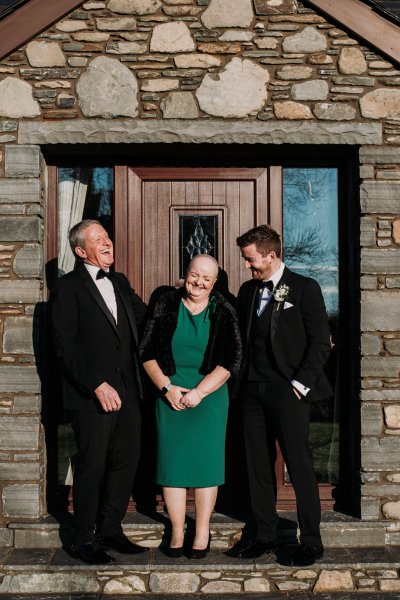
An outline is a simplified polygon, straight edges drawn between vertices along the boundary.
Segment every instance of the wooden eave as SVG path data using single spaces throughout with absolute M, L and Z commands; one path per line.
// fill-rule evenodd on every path
M 0 60 L 6 57 L 71 12 L 84 3 L 82 0 L 31 0 L 18 8 L 10 14 L 0 20 Z
M 368 6 L 359 0 L 306 0 L 309 4 L 337 22 L 356 36 L 366 41 L 389 58 L 400 64 L 400 27 L 376 13 Z M 84 3 L 82 0 L 31 0 L 0 20 L 0 60 L 6 57 Z
M 370 44 L 376 49 L 394 61 L 400 64 L 400 27 L 372 10 L 373 9 L 359 0 L 307 0 L 308 4 L 340 24 L 359 38 L 361 38 Z

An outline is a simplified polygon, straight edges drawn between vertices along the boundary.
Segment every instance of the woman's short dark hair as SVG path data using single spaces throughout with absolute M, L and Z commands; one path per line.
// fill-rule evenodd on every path
M 73 253 L 75 254 L 75 248 L 79 246 L 85 249 L 85 240 L 84 231 L 90 226 L 94 224 L 102 225 L 98 220 L 89 219 L 85 219 L 75 225 L 70 229 L 69 234 L 69 242 Z
M 236 243 L 239 248 L 243 248 L 254 243 L 257 250 L 262 256 L 266 256 L 270 252 L 274 251 L 277 257 L 281 258 L 281 240 L 280 235 L 270 226 L 265 224 L 253 228 L 237 238 Z

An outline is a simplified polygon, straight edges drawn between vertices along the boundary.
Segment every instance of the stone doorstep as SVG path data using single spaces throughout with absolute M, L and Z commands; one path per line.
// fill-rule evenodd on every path
M 278 564 L 274 555 L 265 555 L 255 561 L 230 558 L 220 551 L 213 549 L 205 559 L 193 561 L 183 557 L 177 560 L 168 559 L 158 549 L 152 549 L 148 554 L 131 557 L 110 552 L 117 560 L 110 565 L 98 566 L 85 565 L 61 549 L 38 549 L 34 550 L 2 549 L 0 553 L 0 598 L 9 598 L 9 594 L 20 594 L 19 598 L 32 597 L 32 594 L 50 594 L 64 596 L 75 594 L 98 594 L 95 599 L 109 595 L 138 594 L 169 594 L 204 594 L 210 600 L 212 594 L 222 593 L 235 595 L 247 592 L 263 592 L 275 596 L 289 592 L 299 592 L 301 598 L 310 598 L 309 594 L 341 592 L 340 600 L 349 598 L 343 592 L 357 592 L 357 597 L 366 592 L 383 593 L 378 599 L 384 598 L 387 592 L 400 592 L 399 566 L 400 560 L 400 548 L 355 548 L 351 549 L 329 548 L 321 561 L 310 567 L 300 568 Z M 282 561 L 290 555 L 283 555 L 283 548 L 277 555 Z
M 325 547 L 383 547 L 390 544 L 387 538 L 387 523 L 383 521 L 363 521 L 337 513 L 324 512 L 321 527 L 322 538 Z M 49 516 L 38 522 L 24 522 L 10 523 L 7 528 L 13 532 L 13 540 L 12 545 L 16 548 L 58 548 L 69 541 L 69 515 L 64 516 L 58 520 Z M 168 531 L 169 520 L 165 514 L 159 513 L 149 516 L 139 513 L 129 513 L 123 524 L 125 534 L 133 541 L 155 547 L 159 545 Z M 237 519 L 216 513 L 212 516 L 211 531 L 213 536 L 212 547 L 223 550 L 232 546 L 240 536 L 246 521 Z M 279 527 L 279 538 L 286 543 L 294 542 L 298 533 L 295 513 L 281 513 Z M 193 515 L 188 513 L 188 528 L 193 524 Z

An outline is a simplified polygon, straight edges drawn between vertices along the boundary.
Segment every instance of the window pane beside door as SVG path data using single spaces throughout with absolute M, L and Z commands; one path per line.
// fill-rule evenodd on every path
M 336 168 L 284 168 L 283 173 L 283 223 L 284 257 L 285 264 L 294 271 L 317 280 L 321 286 L 328 314 L 333 342 L 337 341 L 339 308 L 338 269 L 338 173 Z M 310 437 L 314 460 L 314 466 L 319 483 L 338 483 L 339 445 L 338 398 L 334 397 L 312 403 Z M 335 389 L 337 354 L 334 346 L 326 369 L 333 389 Z
M 74 263 L 73 257 L 69 248 L 68 233 L 71 227 L 83 219 L 97 219 L 112 237 L 113 227 L 113 214 L 114 174 L 112 168 L 73 168 L 59 167 L 58 172 L 58 249 L 59 275 L 63 275 L 73 269 Z
M 113 229 L 114 172 L 112 168 L 73 168 L 59 167 L 58 173 L 58 275 L 62 276 L 73 269 L 75 261 L 68 242 L 68 233 L 72 226 L 84 219 L 93 219 L 98 220 L 112 237 Z M 75 449 L 72 430 L 62 414 L 58 426 L 58 483 L 63 484 L 72 484 L 71 470 L 70 466 Z

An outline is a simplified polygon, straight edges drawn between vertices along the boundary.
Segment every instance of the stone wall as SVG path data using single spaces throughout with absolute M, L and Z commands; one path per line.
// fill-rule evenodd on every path
M 38 373 L 40 314 L 42 297 L 43 261 L 43 214 L 42 187 L 40 179 L 41 159 L 39 148 L 35 146 L 5 145 L 2 150 L 2 177 L 0 181 L 0 304 L 0 452 L 1 508 L 0 525 L 14 518 L 36 518 L 43 514 L 45 507 L 43 502 L 44 488 L 44 455 L 40 417 L 40 381 Z M 8 121 L 2 121 L 2 131 L 13 131 L 17 125 Z
M 347 144 L 360 144 L 361 260 L 361 393 L 352 401 L 362 403 L 362 514 L 364 519 L 388 519 L 395 530 L 400 519 L 400 302 L 400 70 L 390 62 L 296 0 L 229 0 L 229 11 L 225 0 L 111 0 L 85 2 L 79 9 L 0 62 L 0 209 L 2 216 L 0 227 L 0 351 L 0 427 L 4 432 L 0 444 L 0 473 L 3 522 L 18 517 L 36 518 L 42 514 L 44 456 L 39 423 L 40 391 L 34 351 L 39 345 L 32 333 L 40 328 L 33 327 L 42 299 L 43 263 L 41 143 L 180 141 Z

